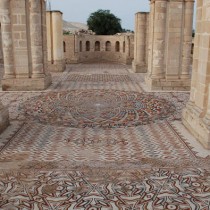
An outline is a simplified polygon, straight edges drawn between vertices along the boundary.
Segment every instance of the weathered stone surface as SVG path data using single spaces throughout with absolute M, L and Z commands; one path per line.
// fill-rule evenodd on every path
M 197 8 L 197 21 L 196 19 L 197 28 L 195 38 L 195 43 L 193 59 L 193 65 L 192 80 L 191 89 L 190 100 L 187 105 L 183 112 L 183 123 L 196 138 L 203 144 L 205 148 L 210 149 L 210 84 L 210 66 L 209 62 L 210 52 L 210 31 L 207 32 L 206 28 L 209 28 L 210 22 L 209 14 L 210 8 L 210 1 L 209 0 L 205 1 L 198 1 Z
M 49 71 L 56 72 L 61 72 L 65 70 L 66 68 L 65 62 L 64 59 L 64 48 L 63 44 L 64 40 L 63 35 L 63 21 L 62 16 L 63 14 L 59 11 L 47 11 L 46 15 L 47 25 L 47 42 L 48 62 L 48 67 Z
M 147 72 L 148 64 L 148 47 L 149 19 L 149 13 L 144 12 L 140 12 L 135 14 L 135 27 L 134 46 L 134 59 L 132 64 L 133 70 L 134 72 L 138 73 L 142 73 Z
M 9 124 L 9 114 L 8 109 L 3 106 L 1 102 L 0 103 L 0 134 Z
M 153 0 L 151 3 L 150 19 L 149 40 L 149 56 L 148 73 L 146 77 L 146 82 L 150 89 L 155 90 L 164 89 L 189 90 L 190 88 L 191 55 L 192 37 L 193 8 L 194 4 L 194 0 L 184 1 L 185 0 L 166 1 Z M 169 84 L 164 82 L 156 86 L 155 84 L 158 79 L 165 79 L 165 81 L 175 81 Z
M 3 86 L 3 90 L 33 90 L 44 89 L 50 84 L 49 80 L 50 76 L 48 76 L 47 69 L 47 59 L 45 58 L 47 49 L 45 45 L 46 35 L 46 19 L 43 18 L 45 13 L 45 0 L 38 1 L 32 0 L 27 1 L 23 0 L 7 1 L 9 0 L 2 0 L 0 3 L 0 19 L 2 40 L 2 50 L 4 67 Z M 46 85 L 41 83 L 46 82 Z
M 133 34 L 106 35 L 90 35 L 83 34 L 79 35 L 64 35 L 65 52 L 64 52 L 66 63 L 101 62 L 113 62 L 125 64 L 131 64 L 134 57 L 134 38 Z M 106 48 L 107 43 L 109 43 L 109 49 Z

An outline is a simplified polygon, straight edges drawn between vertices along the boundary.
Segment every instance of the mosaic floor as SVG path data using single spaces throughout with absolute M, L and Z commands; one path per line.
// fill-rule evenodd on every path
M 111 64 L 81 64 L 79 65 L 69 65 L 66 71 L 62 73 L 53 73 L 53 83 L 48 90 L 41 92 L 0 92 L 0 101 L 9 108 L 11 124 L 0 136 L 0 210 L 68 210 L 73 209 L 84 210 L 165 210 L 169 209 L 188 210 L 210 210 L 210 151 L 205 150 L 191 135 L 184 127 L 181 122 L 181 113 L 189 98 L 189 92 L 145 92 L 144 75 L 130 73 L 130 66 Z

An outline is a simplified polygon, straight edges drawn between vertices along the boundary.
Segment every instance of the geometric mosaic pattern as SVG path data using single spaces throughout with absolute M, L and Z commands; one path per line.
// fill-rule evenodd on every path
M 1 195 L 0 206 L 1 209 L 79 209 L 133 209 L 137 210 L 142 209 L 194 209 L 205 210 L 209 209 L 210 193 L 209 194 L 210 186 L 209 182 L 210 176 L 210 170 L 205 170 L 188 168 L 181 172 L 176 172 L 172 169 L 163 168 L 155 169 L 129 170 L 96 170 L 88 168 L 80 171 L 54 171 L 48 170 L 36 171 L 24 171 L 10 172 L 4 171 L 0 172 L 0 191 Z
M 47 91 L 27 92 L 0 92 L 0 100 L 9 110 L 11 124 L 7 130 L 0 135 L 0 209 L 5 210 L 19 209 L 24 210 L 38 209 L 49 210 L 62 210 L 67 209 L 88 210 L 92 209 L 103 210 L 141 210 L 145 209 L 164 210 L 168 209 L 191 210 L 206 210 L 210 208 L 210 154 L 202 149 L 194 148 L 190 142 L 189 135 L 183 135 L 176 125 L 181 125 L 181 113 L 189 98 L 189 93 L 179 92 L 159 92 L 149 93 L 143 92 L 144 84 L 144 74 L 132 74 L 128 72 L 130 66 L 111 64 L 82 64 L 78 65 L 70 65 L 64 73 L 52 73 L 53 83 Z
M 121 128 L 109 130 L 88 128 L 82 129 L 77 129 L 44 125 L 37 123 L 29 123 L 25 124 L 21 127 L 13 138 L 8 138 L 6 142 L 0 148 L 0 161 L 11 162 L 16 161 L 16 163 L 26 160 L 31 161 L 35 160 L 39 162 L 44 162 L 51 161 L 55 162 L 72 160 L 81 163 L 85 161 L 89 162 L 92 161 L 111 162 L 115 161 L 126 162 L 137 162 L 143 158 L 153 160 L 170 160 L 172 165 L 178 165 L 182 162 L 192 162 L 196 160 L 196 155 L 179 135 L 167 121 L 161 121 L 163 122 L 147 125 L 128 128 L 127 129 Z
M 47 91 L 43 92 L 39 91 L 40 92 L 0 92 L 0 100 L 2 101 L 3 105 L 9 108 L 10 117 L 10 121 L 13 120 L 19 120 L 24 121 L 25 119 L 24 111 L 22 108 L 24 103 L 34 97 L 46 94 Z M 171 102 L 176 107 L 176 111 L 173 113 L 171 113 L 170 117 L 167 119 L 174 120 L 181 120 L 181 115 L 182 111 L 186 104 L 189 99 L 189 93 L 148 93 L 154 95 L 154 97 L 166 100 Z
M 70 74 L 66 79 L 66 81 L 70 81 L 83 82 L 130 82 L 132 81 L 130 77 L 127 75 L 118 75 L 102 74 L 94 74 L 88 75 L 74 74 Z
M 166 118 L 175 112 L 175 107 L 168 100 L 156 98 L 152 95 L 144 93 L 107 90 L 76 90 L 72 91 L 52 92 L 29 99 L 23 106 L 26 115 L 29 120 L 33 119 L 39 122 L 46 124 L 83 128 L 88 127 L 94 128 L 97 127 L 109 128 L 137 126 L 147 124 L 153 121 Z

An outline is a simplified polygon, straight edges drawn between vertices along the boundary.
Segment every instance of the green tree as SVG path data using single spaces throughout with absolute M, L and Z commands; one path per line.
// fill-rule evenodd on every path
M 91 13 L 87 21 L 88 28 L 93 31 L 98 35 L 114 35 L 114 34 L 122 32 L 121 22 L 122 21 L 118 18 L 108 10 L 101 10 L 101 9 L 93 13 Z

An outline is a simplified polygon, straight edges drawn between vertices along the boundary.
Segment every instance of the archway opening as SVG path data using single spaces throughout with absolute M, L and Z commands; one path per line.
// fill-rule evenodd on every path
M 100 51 L 100 43 L 101 42 L 97 41 L 95 43 L 95 51 Z
M 118 40 L 115 44 L 115 50 L 116 52 L 120 52 L 120 42 Z
M 82 41 L 80 41 L 79 44 L 79 51 L 82 52 Z
M 111 43 L 112 42 L 108 41 L 106 43 L 106 51 L 111 51 Z
M 90 41 L 86 41 L 86 51 L 90 51 Z

